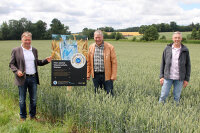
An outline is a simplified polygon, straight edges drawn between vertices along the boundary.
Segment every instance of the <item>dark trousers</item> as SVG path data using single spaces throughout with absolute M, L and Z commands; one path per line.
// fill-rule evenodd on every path
M 36 113 L 36 107 L 37 91 L 37 86 L 36 77 L 34 76 L 27 76 L 25 81 L 24 85 L 20 86 L 18 86 L 19 90 L 19 99 L 20 113 L 20 117 L 22 118 L 26 118 L 27 113 L 26 110 L 26 95 L 27 89 L 28 87 L 29 97 L 30 95 L 30 100 L 29 113 L 30 117 L 35 117 Z
M 113 82 L 114 81 L 110 80 L 105 81 L 105 73 L 100 73 L 102 72 L 98 73 L 94 73 L 93 83 L 95 88 L 94 87 L 95 93 L 97 93 L 99 86 L 102 90 L 103 87 L 104 89 L 107 93 L 107 94 L 111 93 L 109 94 L 113 95 Z

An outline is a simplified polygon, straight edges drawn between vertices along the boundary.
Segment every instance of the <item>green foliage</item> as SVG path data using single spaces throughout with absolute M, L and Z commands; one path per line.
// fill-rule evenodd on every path
M 97 28 L 100 30 L 106 32 L 114 32 L 114 28 L 110 27 L 99 27 L 101 28 Z
M 65 25 L 61 23 L 60 20 L 59 20 L 55 18 L 51 21 L 50 27 L 52 28 L 50 28 L 51 34 L 70 34 L 69 30 L 68 32 L 69 28 L 68 26 L 63 26 Z
M 124 37 L 121 33 L 117 32 L 115 36 L 115 40 L 123 39 Z
M 200 27 L 197 32 L 197 39 L 200 40 Z
M 9 22 L 3 22 L 3 23 L 0 27 L 0 40 L 21 40 L 21 36 L 23 32 L 28 31 L 32 33 L 32 38 L 35 39 L 41 40 L 46 39 L 51 39 L 51 34 L 71 34 L 71 33 L 68 26 L 63 26 L 65 25 L 61 23 L 60 20 L 56 19 L 56 18 L 52 20 L 52 22 L 48 31 L 47 28 L 47 24 L 41 20 L 39 20 L 35 23 L 33 23 L 25 18 L 21 18 L 20 20 L 9 20 Z
M 176 22 L 172 21 L 171 23 L 170 21 L 170 27 L 173 32 L 177 31 L 178 30 L 178 26 L 177 26 Z
M 197 38 L 197 31 L 195 27 L 192 31 L 191 38 L 196 40 Z
M 135 35 L 132 39 L 132 41 L 136 41 L 137 39 Z
M 115 30 L 115 32 L 139 32 L 140 27 L 128 27 L 130 28 L 120 29 Z
M 105 32 L 103 32 L 104 39 L 110 39 L 108 34 Z
M 188 34 L 187 36 L 187 40 L 191 40 L 192 39 L 191 34 Z
M 2 22 L 4 23 L 1 25 L 1 39 L 4 40 L 8 40 L 9 38 L 9 27 L 7 23 L 6 22 Z
M 150 26 L 145 25 L 141 25 L 143 26 L 140 26 L 139 31 L 140 34 L 144 34 L 145 30 Z
M 81 34 L 87 36 L 89 40 L 90 39 L 93 39 L 94 38 L 94 34 L 95 30 L 93 29 L 84 28 Z
M 150 26 L 150 27 L 146 29 L 144 33 L 143 38 L 145 41 L 153 41 L 158 39 L 159 37 L 159 36 L 158 32 L 156 28 L 152 26 Z
M 46 34 L 47 30 L 46 32 L 47 26 L 47 24 L 41 20 L 38 21 L 34 24 L 32 24 L 33 28 L 32 33 L 32 37 L 35 39 L 39 40 L 46 39 Z M 50 40 L 51 37 L 52 36 L 48 37 Z
M 163 36 L 159 38 L 162 40 L 166 40 L 166 36 L 162 35 Z
M 116 33 L 117 32 L 112 32 L 109 36 L 110 39 L 115 39 Z
M 184 37 L 182 37 L 182 42 L 185 42 L 187 39 Z
M 115 39 L 116 40 L 125 39 L 125 38 L 121 33 L 117 32 L 111 32 L 111 34 L 109 35 L 105 32 L 103 32 L 104 38 L 105 39 Z

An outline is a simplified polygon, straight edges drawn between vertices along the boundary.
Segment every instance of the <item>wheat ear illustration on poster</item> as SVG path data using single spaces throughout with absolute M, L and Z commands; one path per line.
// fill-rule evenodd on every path
M 52 47 L 51 45 L 52 53 L 52 80 L 52 86 L 85 86 L 86 84 L 87 60 L 86 62 L 87 57 L 88 45 L 88 40 L 86 36 L 76 35 L 75 36 L 71 35 L 64 35 L 52 34 Z

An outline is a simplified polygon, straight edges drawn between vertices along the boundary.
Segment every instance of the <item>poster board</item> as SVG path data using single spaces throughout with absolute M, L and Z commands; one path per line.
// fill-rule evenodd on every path
M 54 86 L 84 86 L 86 85 L 87 77 L 86 79 L 87 71 L 87 63 L 86 58 L 87 60 L 88 43 L 88 39 L 86 36 L 76 35 L 75 36 L 71 35 L 63 35 L 53 34 L 52 37 L 52 47 L 51 45 L 52 53 L 52 69 L 51 85 Z

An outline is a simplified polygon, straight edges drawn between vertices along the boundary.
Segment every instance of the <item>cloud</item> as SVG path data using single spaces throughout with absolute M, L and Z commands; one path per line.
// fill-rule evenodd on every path
M 1 16 L 0 25 L 3 21 L 7 21 L 13 19 L 19 20 L 20 18 L 24 17 L 33 22 L 41 20 L 47 23 L 48 27 L 51 22 L 53 18 L 57 18 L 64 24 L 68 26 L 72 32 L 79 32 L 86 27 L 95 29 L 99 27 L 110 26 L 116 29 L 126 28 L 136 26 L 153 24 L 154 23 L 168 23 L 173 20 L 179 24 L 187 25 L 192 23 L 192 22 L 196 23 L 200 22 L 198 15 L 200 14 L 200 9 L 196 8 L 192 8 L 186 11 L 180 4 L 180 2 L 184 3 L 185 5 L 190 4 L 200 3 L 199 0 L 189 0 L 191 1 L 184 0 L 180 0 L 176 1 L 172 0 L 118 0 L 75 0 L 71 1 L 61 0 L 53 0 L 49 1 L 43 0 L 36 0 L 28 2 L 24 0 L 17 1 L 7 0 L 1 0 L 0 11 L 0 18 Z
M 4 6 L 0 6 L 0 14 L 9 14 L 10 13 L 12 9 L 9 7 Z
M 181 2 L 185 4 L 200 4 L 200 1 L 198 0 L 178 0 Z

